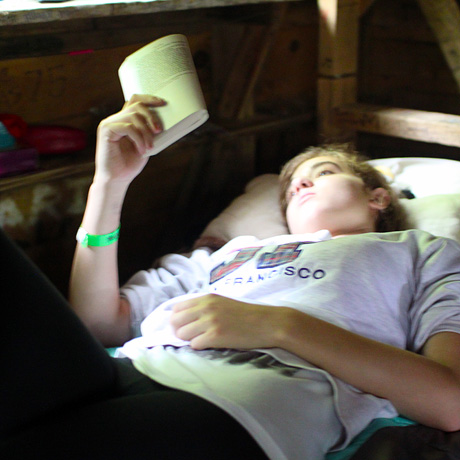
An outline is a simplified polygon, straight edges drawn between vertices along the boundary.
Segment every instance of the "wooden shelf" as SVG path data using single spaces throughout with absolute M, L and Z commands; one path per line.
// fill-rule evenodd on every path
M 92 174 L 94 167 L 94 148 L 89 148 L 83 151 L 66 155 L 44 155 L 40 158 L 39 165 L 39 169 L 31 172 L 0 178 L 0 193 L 20 188 L 34 185 L 41 182 L 46 182 L 84 174 Z
M 227 122 L 217 123 L 209 122 L 172 146 L 168 150 L 168 154 L 173 154 L 183 148 L 185 144 L 204 144 L 211 139 L 213 143 L 231 141 L 236 138 L 276 131 L 310 123 L 314 117 L 313 111 L 301 113 L 282 116 L 259 116 L 244 122 Z M 45 155 L 40 158 L 40 169 L 19 175 L 0 178 L 0 193 L 3 192 L 33 185 L 37 183 L 63 179 L 74 176 L 92 174 L 94 170 L 94 146 L 90 146 L 82 152 L 66 155 Z
M 0 4 L 0 26 L 7 26 L 43 23 L 66 20 L 86 18 L 95 18 L 143 14 L 195 9 L 245 5 L 253 4 L 298 2 L 304 0 L 136 0 L 71 0 L 67 2 L 51 3 L 40 3 L 36 0 L 2 0 Z
M 351 130 L 384 135 L 449 146 L 460 147 L 460 116 L 435 112 L 362 104 L 351 104 L 336 108 L 334 112 L 334 120 L 337 125 Z
M 12 52 L 3 58 L 7 60 L 27 58 L 33 55 L 36 59 L 47 59 L 51 61 L 44 70 L 40 67 L 33 68 L 30 75 L 43 77 L 43 82 L 47 83 L 48 69 L 61 68 L 61 54 L 66 55 L 74 50 L 75 42 L 82 43 L 83 48 L 95 48 L 95 43 L 100 43 L 103 50 L 142 42 L 147 29 L 152 27 L 152 18 L 165 16 L 156 13 L 171 13 L 168 18 L 179 16 L 178 23 L 191 21 L 192 9 L 201 17 L 201 8 L 205 19 L 205 9 L 223 10 L 221 7 L 241 7 L 249 5 L 271 12 L 278 5 L 282 8 L 284 4 L 300 2 L 305 0 L 123 0 L 73 0 L 55 3 L 40 3 L 36 0 L 0 0 L 0 26 L 4 40 L 11 47 L 7 50 Z M 92 174 L 94 167 L 94 150 L 91 146 L 84 152 L 69 155 L 43 156 L 40 160 L 40 170 L 15 176 L 0 178 L 0 192 L 26 187 L 39 183 L 57 180 L 78 175 Z M 185 143 L 206 143 L 211 139 L 225 141 L 237 136 L 249 136 L 268 130 L 280 130 L 312 119 L 312 112 L 268 117 L 252 116 L 243 123 L 236 122 L 232 126 L 218 121 L 214 123 L 208 122 L 202 131 L 195 133 L 180 143 L 180 148 Z M 127 21 L 131 24 L 129 31 L 135 38 L 130 39 L 108 28 L 107 31 L 95 24 L 94 29 L 86 27 L 87 21 L 93 22 L 97 20 L 112 26 Z M 59 39 L 64 43 L 61 48 L 52 46 L 48 49 L 46 40 L 39 41 L 35 50 L 33 40 L 41 33 L 46 34 L 49 29 L 50 36 L 45 39 Z M 68 21 L 69 33 L 63 31 L 62 21 Z M 71 74 L 66 66 L 57 77 Z M 50 92 L 48 87 L 42 87 L 39 94 L 46 94 Z M 100 94 L 88 94 L 96 100 Z M 255 80 L 258 72 L 248 75 Z M 14 75 L 13 69 L 9 69 L 4 72 Z M 155 24 L 156 31 L 163 24 Z M 38 104 L 38 110 L 42 110 L 43 104 Z M 122 41 L 117 41 L 119 36 L 123 36 Z M 269 34 L 274 31 L 268 28 Z M 255 51 L 260 52 L 257 45 Z M 81 113 L 86 114 L 83 107 Z M 279 21 L 282 15 L 277 15 Z M 135 33 L 140 28 L 139 34 Z

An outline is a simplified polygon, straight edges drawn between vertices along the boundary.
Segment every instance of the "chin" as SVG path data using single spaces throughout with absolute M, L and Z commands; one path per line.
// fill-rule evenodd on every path
M 328 229 L 324 227 L 320 228 L 315 227 L 313 228 L 309 226 L 297 226 L 293 225 L 295 226 L 290 226 L 288 227 L 290 234 L 299 234 L 314 233 L 321 230 Z

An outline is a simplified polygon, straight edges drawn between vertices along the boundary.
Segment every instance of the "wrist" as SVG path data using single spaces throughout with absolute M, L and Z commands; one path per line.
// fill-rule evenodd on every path
M 109 193 L 115 195 L 121 194 L 124 196 L 130 185 L 131 181 L 127 180 L 117 179 L 104 176 L 96 173 L 93 178 L 91 185 L 91 188 L 97 189 L 103 193 Z
M 286 349 L 288 342 L 289 335 L 291 332 L 292 327 L 291 326 L 293 320 L 292 317 L 292 312 L 295 311 L 290 308 L 284 307 L 272 307 L 272 314 L 274 314 L 272 321 L 272 339 L 274 347 Z
M 274 314 L 276 311 L 276 316 L 273 323 L 274 323 L 273 336 L 274 346 L 282 349 L 289 350 L 295 333 L 296 323 L 300 321 L 299 314 L 302 314 L 294 309 L 287 307 L 275 307 Z
M 80 226 L 77 233 L 76 238 L 82 247 L 102 247 L 111 245 L 119 240 L 120 225 L 114 231 L 104 234 L 91 234 L 85 230 L 82 226 Z
M 112 233 L 120 224 L 121 215 L 126 189 L 112 182 L 108 183 L 94 180 L 89 189 L 86 207 L 81 226 L 90 234 L 98 235 Z

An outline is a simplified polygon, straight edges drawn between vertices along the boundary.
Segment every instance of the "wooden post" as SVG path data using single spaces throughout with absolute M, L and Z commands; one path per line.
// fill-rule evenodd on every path
M 458 85 L 460 89 L 460 8 L 455 0 L 417 0 L 424 14 L 439 43 L 440 47 Z
M 318 0 L 318 7 L 320 15 L 319 40 L 318 85 L 317 113 L 318 119 L 318 132 L 321 141 L 347 141 L 353 139 L 353 132 L 344 130 L 333 123 L 333 109 L 339 106 L 356 102 L 357 84 L 358 47 L 359 33 L 359 19 L 362 7 L 360 0 Z

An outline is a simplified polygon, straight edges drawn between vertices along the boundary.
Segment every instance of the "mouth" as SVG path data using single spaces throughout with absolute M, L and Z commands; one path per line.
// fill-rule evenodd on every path
M 303 194 L 299 197 L 299 204 L 302 204 L 308 201 L 316 195 L 312 192 L 307 192 Z

